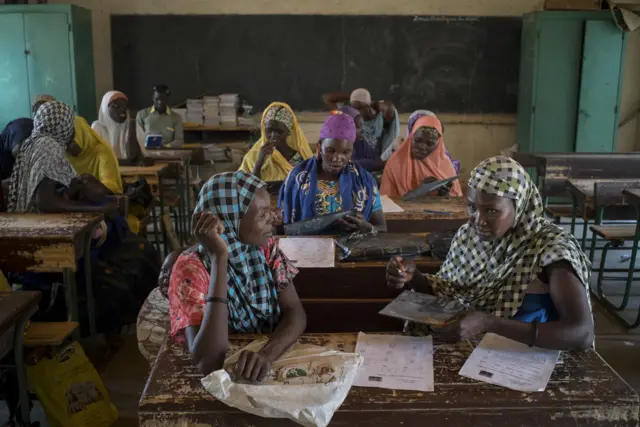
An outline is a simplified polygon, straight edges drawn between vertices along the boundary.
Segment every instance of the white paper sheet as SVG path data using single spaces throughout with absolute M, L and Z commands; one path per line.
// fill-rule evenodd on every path
M 395 203 L 392 199 L 385 195 L 382 195 L 381 198 L 383 213 L 397 213 L 404 212 L 404 209 Z
M 355 351 L 364 357 L 364 362 L 359 370 L 353 385 L 358 386 L 401 390 L 434 391 L 433 359 L 433 345 L 431 336 L 423 337 L 414 337 L 395 335 L 369 335 L 359 332 Z
M 543 349 L 526 345 L 492 333 L 487 333 L 460 370 L 459 374 L 466 377 L 520 391 L 527 392 L 544 391 L 560 355 L 560 351 Z
M 335 265 L 335 243 L 333 238 L 307 237 L 288 237 L 279 239 L 279 247 L 296 267 L 301 268 L 333 268 Z

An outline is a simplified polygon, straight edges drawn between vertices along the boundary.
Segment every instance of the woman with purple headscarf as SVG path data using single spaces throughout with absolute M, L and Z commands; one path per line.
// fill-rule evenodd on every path
M 352 159 L 353 161 L 370 172 L 383 171 L 385 163 L 384 163 L 376 151 L 364 138 L 362 132 L 364 123 L 360 112 L 354 108 L 349 106 L 344 106 L 338 110 L 353 118 L 356 128 L 356 140 L 354 144 Z
M 386 232 L 386 224 L 383 213 L 379 190 L 376 181 L 370 173 L 357 163 L 352 162 L 352 155 L 356 138 L 356 126 L 352 117 L 340 111 L 333 111 L 325 121 L 321 131 L 316 155 L 297 166 L 288 175 L 280 191 L 278 205 L 283 211 L 283 219 L 285 224 L 352 209 L 357 211 L 357 216 L 346 216 L 344 220 L 339 220 L 339 225 L 342 231 L 351 232 L 359 231 L 366 232 L 375 229 Z

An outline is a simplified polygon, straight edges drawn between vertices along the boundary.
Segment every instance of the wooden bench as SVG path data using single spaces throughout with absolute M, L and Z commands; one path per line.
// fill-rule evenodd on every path
M 589 227 L 593 233 L 606 240 L 611 241 L 619 242 L 630 241 L 635 238 L 636 229 L 636 225 L 593 225 Z
M 452 344 L 440 344 L 435 342 L 433 356 L 434 392 L 422 392 L 374 388 L 352 387 L 344 402 L 336 411 L 329 425 L 346 427 L 399 426 L 411 427 L 426 426 L 449 427 L 472 426 L 572 426 L 637 426 L 639 405 L 637 393 L 594 351 L 561 353 L 562 364 L 557 364 L 545 392 L 524 393 L 472 380 L 457 374 L 474 348 L 467 342 Z M 228 406 L 216 400 L 202 385 L 200 375 L 184 345 L 169 340 L 161 349 L 140 399 L 138 415 L 140 426 L 192 424 L 206 426 L 291 427 L 299 425 L 289 420 L 262 418 Z M 343 334 L 311 334 L 302 336 L 300 342 L 350 352 L 355 351 L 356 333 Z M 229 355 L 242 348 L 259 336 L 230 336 Z M 334 313 L 326 313 L 326 317 L 331 317 Z

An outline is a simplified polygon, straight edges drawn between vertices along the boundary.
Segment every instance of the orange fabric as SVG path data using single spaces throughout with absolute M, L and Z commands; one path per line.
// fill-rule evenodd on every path
M 442 135 L 442 125 L 436 117 L 424 116 L 417 121 L 408 137 L 391 157 L 385 166 L 381 183 L 380 193 L 393 198 L 401 197 L 421 184 L 425 178 L 434 177 L 439 180 L 457 176 L 453 165 L 446 152 Z M 440 135 L 436 149 L 424 159 L 420 160 L 414 159 L 411 154 L 411 146 L 414 133 L 421 127 L 431 127 L 437 129 Z M 449 193 L 453 196 L 462 196 L 462 191 L 457 179 L 453 184 Z

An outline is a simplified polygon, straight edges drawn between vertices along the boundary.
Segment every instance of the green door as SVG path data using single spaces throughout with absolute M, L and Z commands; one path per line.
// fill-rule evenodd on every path
M 576 131 L 576 120 L 581 61 L 580 56 L 580 48 L 582 44 L 584 28 L 583 22 L 579 20 L 561 19 L 541 19 L 539 23 L 538 41 L 539 47 L 537 54 L 538 61 L 535 80 L 533 142 L 530 151 L 535 152 L 574 152 Z
M 24 30 L 23 17 L 20 13 L 0 14 L 0 131 L 10 121 L 20 117 L 30 117 L 30 101 L 28 96 L 29 90 L 28 85 L 26 60 L 25 56 Z
M 576 152 L 615 152 L 615 143 L 618 126 L 618 105 L 620 78 L 623 60 L 625 35 L 610 21 L 586 21 L 585 28 L 583 54 L 576 142 Z
M 29 82 L 29 90 L 31 99 L 40 94 L 48 94 L 76 109 L 72 81 L 72 72 L 71 68 L 69 26 L 67 15 L 62 13 L 24 13 L 26 46 L 28 52 L 27 59 Z

